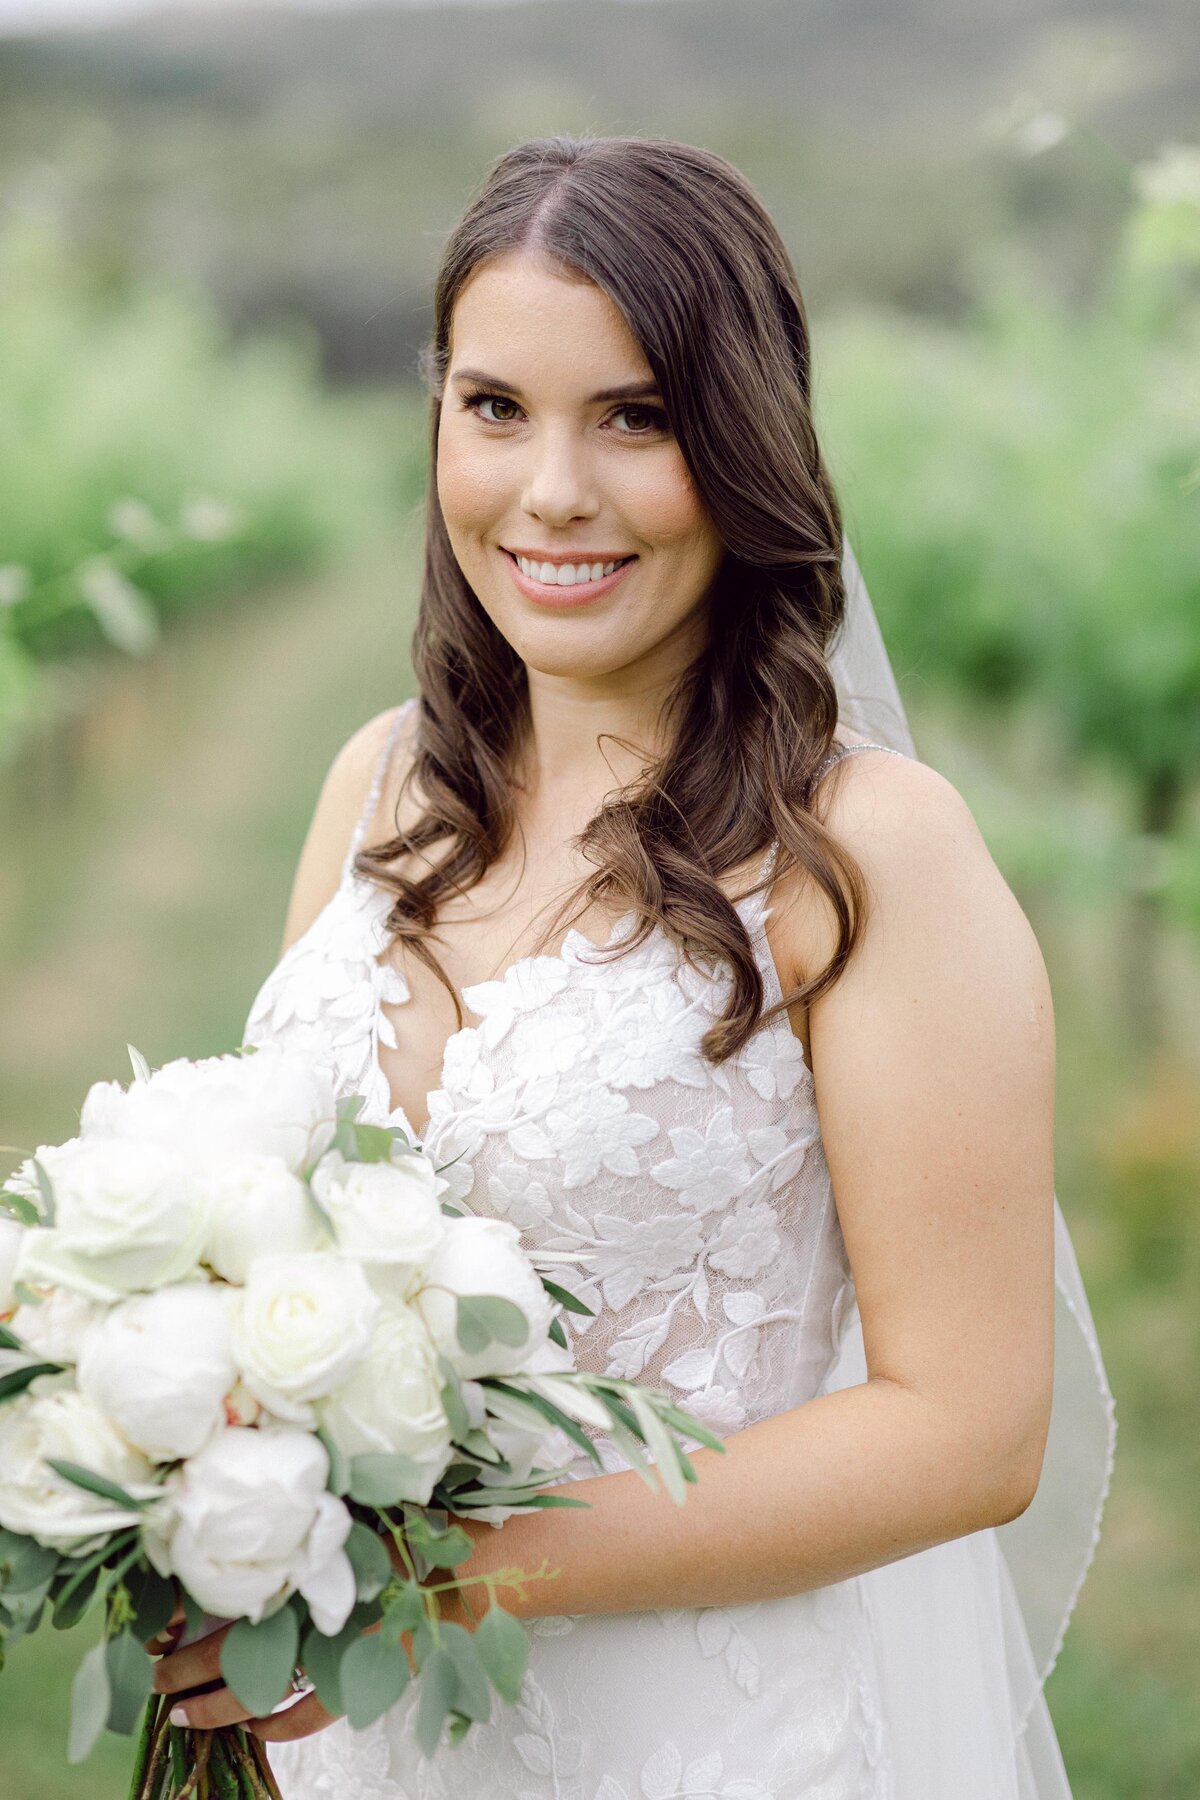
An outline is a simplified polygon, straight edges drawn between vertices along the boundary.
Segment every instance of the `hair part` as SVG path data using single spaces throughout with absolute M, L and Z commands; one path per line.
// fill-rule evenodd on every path
M 566 276 L 596 283 L 618 306 L 654 373 L 673 433 L 727 552 L 712 591 L 709 640 L 675 685 L 662 714 L 665 751 L 637 782 L 608 797 L 576 841 L 594 869 L 565 900 L 538 944 L 597 902 L 633 907 L 637 924 L 611 954 L 635 947 L 661 925 L 691 961 L 716 958 L 732 971 L 728 1004 L 700 1042 L 703 1055 L 717 1063 L 736 1053 L 763 1021 L 798 1001 L 809 1006 L 841 975 L 861 935 L 867 897 L 860 869 L 814 813 L 813 775 L 832 744 L 839 703 L 826 658 L 845 614 L 841 512 L 817 444 L 811 412 L 811 354 L 805 309 L 788 252 L 757 194 L 737 168 L 713 152 L 669 140 L 642 137 L 558 136 L 524 142 L 497 158 L 447 243 L 435 287 L 433 335 L 419 362 L 430 397 L 430 474 L 426 503 L 424 579 L 411 650 L 420 696 L 415 750 L 402 791 L 421 795 L 414 825 L 355 857 L 355 870 L 395 895 L 385 926 L 444 983 L 462 1025 L 460 998 L 428 943 L 442 898 L 475 885 L 504 850 L 517 826 L 511 777 L 531 726 L 526 666 L 481 607 L 453 554 L 433 475 L 455 303 L 484 260 L 523 251 L 549 258 Z M 765 1012 L 762 977 L 743 921 L 716 881 L 776 840 L 780 845 L 776 876 L 798 864 L 817 884 L 831 905 L 838 936 L 830 961 L 815 976 Z M 391 866 L 399 858 L 420 857 L 424 872 L 412 877 Z M 447 838 L 450 847 L 437 864 L 421 854 Z

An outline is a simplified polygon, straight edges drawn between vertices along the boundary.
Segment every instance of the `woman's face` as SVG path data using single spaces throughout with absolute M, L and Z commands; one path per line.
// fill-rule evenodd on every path
M 453 313 L 449 361 L 438 436 L 437 490 L 452 549 L 481 606 L 531 671 L 611 690 L 671 681 L 696 655 L 707 631 L 707 599 L 725 549 L 701 502 L 666 418 L 649 365 L 614 302 L 592 282 L 565 279 L 540 258 L 516 252 L 480 265 L 460 294 Z M 557 577 L 567 564 L 576 571 L 573 585 Z

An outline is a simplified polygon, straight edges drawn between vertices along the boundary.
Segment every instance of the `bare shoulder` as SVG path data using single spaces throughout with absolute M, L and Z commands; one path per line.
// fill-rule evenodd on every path
M 867 895 L 867 916 L 862 941 L 843 980 L 848 983 L 855 960 L 861 961 L 863 980 L 878 957 L 926 956 L 945 965 L 959 957 L 967 962 L 997 952 L 1011 959 L 1009 966 L 1035 985 L 1045 982 L 1044 966 L 1029 923 L 994 860 L 966 799 L 947 777 L 913 757 L 866 751 L 842 758 L 825 777 L 820 790 L 819 815 L 826 828 L 854 860 L 863 876 Z M 828 901 L 799 871 L 781 879 L 785 904 L 779 908 L 781 946 L 798 978 L 809 979 L 830 959 L 837 942 L 836 920 Z
M 396 765 L 403 761 L 404 740 L 411 735 L 417 709 L 411 706 L 403 722 L 398 718 L 406 703 L 380 711 L 359 727 L 336 752 L 323 781 L 300 855 L 290 899 L 281 954 L 308 929 L 336 892 L 345 858 L 386 747 L 399 723 L 398 741 L 386 774 L 393 778 Z M 383 814 L 387 793 L 381 793 L 363 841 L 372 841 L 372 827 Z M 383 783 L 384 790 L 393 790 L 392 778 Z

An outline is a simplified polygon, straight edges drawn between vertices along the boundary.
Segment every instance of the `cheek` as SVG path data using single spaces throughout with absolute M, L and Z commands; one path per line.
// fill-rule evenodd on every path
M 450 532 L 467 532 L 488 527 L 505 501 L 494 456 L 488 455 L 486 447 L 464 440 L 451 427 L 443 426 L 439 436 L 436 476 L 438 499 Z
M 686 466 L 678 453 L 660 458 L 630 457 L 628 461 L 642 465 L 630 469 L 620 508 L 644 541 L 661 551 L 694 550 L 707 525 L 706 514 Z

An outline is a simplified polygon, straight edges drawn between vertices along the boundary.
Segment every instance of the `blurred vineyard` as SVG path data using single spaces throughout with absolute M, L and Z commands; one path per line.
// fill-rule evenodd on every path
M 1183 1800 L 1200 1791 L 1200 1536 L 1195 1529 L 1200 1473 L 1200 707 L 1200 149 L 1167 141 L 1094 179 L 1081 149 L 1068 194 L 1117 193 L 1084 256 L 1076 220 L 1071 283 L 1048 281 L 1045 247 L 989 211 L 938 304 L 903 302 L 937 262 L 931 186 L 912 199 L 921 252 L 877 281 L 858 279 L 858 230 L 816 184 L 828 251 L 810 295 L 818 429 L 923 754 L 961 788 L 1038 934 L 1054 984 L 1059 1040 L 1059 1194 L 1072 1227 L 1118 1403 L 1118 1464 L 1097 1559 L 1048 1691 L 1077 1800 Z M 0 712 L 0 1139 L 24 1146 L 69 1135 L 88 1082 L 128 1075 L 127 1040 L 155 1062 L 236 1043 L 253 992 L 275 958 L 294 861 L 329 757 L 355 726 L 411 688 L 407 653 L 418 587 L 426 425 L 406 343 L 400 379 L 331 388 L 329 342 L 293 309 L 233 330 L 212 285 L 144 254 L 98 254 L 25 174 L 0 209 Z M 44 1629 L 0 1677 L 0 1792 L 31 1800 L 118 1797 L 127 1746 L 110 1740 L 83 1770 L 65 1766 L 66 1685 L 85 1645 Z M 721 148 L 782 194 L 777 162 L 744 108 L 720 130 L 676 129 Z M 518 104 L 553 114 L 549 99 L 491 99 L 456 153 L 476 166 L 510 137 Z M 1020 146 L 1027 190 L 1062 121 L 1026 105 L 1004 127 Z M 431 120 L 420 160 L 403 162 L 404 206 L 437 162 Z M 991 190 L 973 167 L 947 203 L 965 234 L 971 198 Z M 509 32 L 551 28 L 569 8 L 516 8 Z M 430 228 L 403 217 L 399 235 L 428 257 Z M 644 32 L 679 7 L 620 9 Z M 0 139 L 23 117 L 15 83 Z M 376 308 L 337 290 L 358 324 Z M 233 102 L 215 136 L 246 128 Z M 94 120 L 75 142 L 110 142 Z

